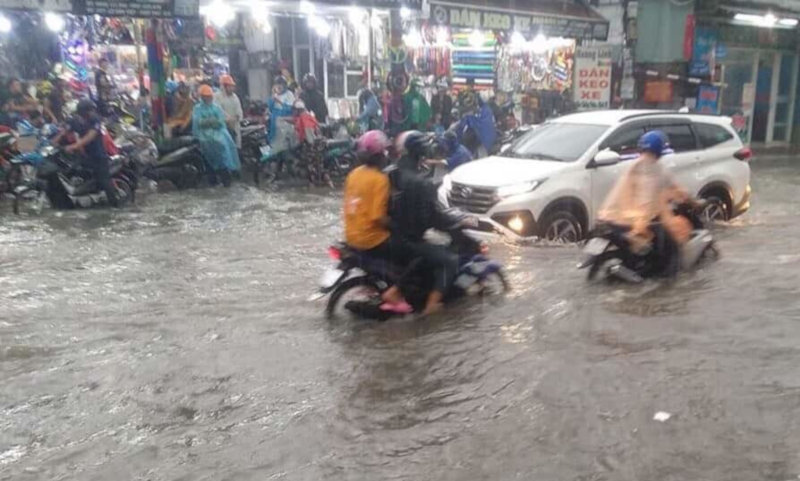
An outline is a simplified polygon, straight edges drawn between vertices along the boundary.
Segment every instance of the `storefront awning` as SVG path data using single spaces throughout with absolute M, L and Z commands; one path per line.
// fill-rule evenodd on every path
M 153 18 L 186 17 L 199 17 L 199 0 L 150 0 L 146 1 L 138 0 L 0 0 L 0 9 L 33 10 L 50 12 L 69 13 L 77 15 L 97 15 L 111 17 Z
M 429 0 L 431 23 L 458 28 L 473 28 L 489 30 L 517 31 L 523 34 L 534 35 L 540 34 L 551 37 L 561 37 L 579 39 L 607 40 L 609 27 L 609 22 L 592 8 L 576 2 L 553 2 L 529 0 Z

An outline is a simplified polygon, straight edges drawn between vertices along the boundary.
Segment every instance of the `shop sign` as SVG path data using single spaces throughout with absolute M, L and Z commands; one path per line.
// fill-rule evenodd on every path
M 644 88 L 644 101 L 648 103 L 670 103 L 673 99 L 673 83 L 668 80 L 665 81 L 662 80 L 658 81 L 646 81 Z
M 620 89 L 620 98 L 624 100 L 633 100 L 635 97 L 635 79 L 632 77 L 626 77 L 622 79 Z
M 575 71 L 573 83 L 574 101 L 575 105 L 579 110 L 600 109 L 609 109 L 610 102 L 612 61 L 611 60 L 611 47 L 600 47 L 577 47 L 574 55 Z
M 698 90 L 698 95 L 696 105 L 696 109 L 698 113 L 717 115 L 719 107 L 720 88 L 715 86 L 707 85 L 701 85 Z
M 504 11 L 437 3 L 431 0 L 431 21 L 438 25 L 463 28 L 490 30 L 517 31 L 523 34 L 534 35 L 541 33 L 546 36 L 584 39 L 607 40 L 609 25 L 607 21 L 598 19 L 564 17 L 553 15 Z
M 415 10 L 422 10 L 422 0 L 313 0 L 320 3 L 322 3 L 343 6 L 354 6 L 378 8 L 386 8 L 390 9 L 403 7 Z
M 692 59 L 689 66 L 689 75 L 702 77 L 709 76 L 714 67 L 715 58 L 714 57 L 716 46 L 716 31 L 709 27 L 700 27 L 695 29 L 694 38 L 694 43 L 692 55 Z
M 80 15 L 97 15 L 109 17 L 158 18 L 181 17 L 199 17 L 199 0 L 0 0 L 0 9 L 36 10 L 69 13 Z
M 0 0 L 0 9 L 34 10 L 68 13 L 73 13 L 73 0 Z

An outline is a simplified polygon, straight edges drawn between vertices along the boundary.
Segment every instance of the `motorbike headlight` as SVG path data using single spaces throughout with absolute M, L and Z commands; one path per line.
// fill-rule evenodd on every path
M 538 187 L 545 180 L 535 180 L 537 181 L 532 181 L 502 186 L 497 189 L 497 195 L 502 198 L 509 197 L 526 193 L 531 191 Z

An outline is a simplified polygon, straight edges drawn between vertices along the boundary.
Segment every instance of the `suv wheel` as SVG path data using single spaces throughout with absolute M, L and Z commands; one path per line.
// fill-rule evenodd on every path
M 576 216 L 569 212 L 564 210 L 558 210 L 545 216 L 541 224 L 541 237 L 549 242 L 572 243 L 580 241 L 583 237 L 583 228 L 580 222 Z
M 703 196 L 707 203 L 702 212 L 701 217 L 705 223 L 722 222 L 729 220 L 730 215 L 728 211 L 728 207 L 726 201 L 715 195 Z

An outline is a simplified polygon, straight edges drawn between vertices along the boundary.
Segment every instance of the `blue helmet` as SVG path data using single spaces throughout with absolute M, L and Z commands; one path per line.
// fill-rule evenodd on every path
M 641 136 L 638 142 L 638 147 L 642 152 L 647 151 L 653 153 L 658 159 L 662 156 L 667 148 L 668 139 L 665 133 L 659 130 L 654 130 L 648 132 Z

